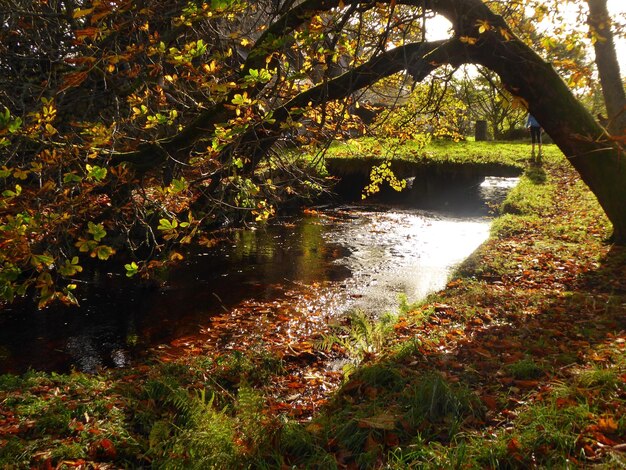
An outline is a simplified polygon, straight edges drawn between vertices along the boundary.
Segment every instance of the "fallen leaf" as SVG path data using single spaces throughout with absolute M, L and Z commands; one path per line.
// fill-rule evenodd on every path
M 516 438 L 512 438 L 507 444 L 507 449 L 509 453 L 509 454 L 513 454 L 518 453 L 521 449 L 522 448 L 520 443 Z
M 603 418 L 599 419 L 597 426 L 600 431 L 608 433 L 614 433 L 618 430 L 618 425 L 611 416 L 606 418 Z
M 395 428 L 397 418 L 396 416 L 384 413 L 373 417 L 359 419 L 358 422 L 359 427 L 364 428 L 391 430 Z

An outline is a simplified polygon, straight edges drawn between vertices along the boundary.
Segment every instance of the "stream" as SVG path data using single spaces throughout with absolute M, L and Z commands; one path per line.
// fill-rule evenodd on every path
M 216 349 L 240 347 L 258 340 L 269 342 L 278 335 L 302 337 L 313 334 L 317 324 L 339 318 L 356 309 L 376 317 L 397 307 L 399 294 L 405 294 L 412 302 L 444 287 L 451 270 L 487 239 L 490 225 L 489 208 L 502 201 L 509 189 L 517 183 L 517 178 L 488 177 L 481 183 L 466 190 L 461 208 L 439 202 L 437 210 L 411 199 L 394 199 L 392 206 L 383 200 L 317 207 L 296 215 L 276 218 L 265 225 L 235 231 L 229 239 L 212 248 L 195 248 L 169 275 L 159 289 L 138 288 L 121 273 L 104 274 L 92 285 L 85 288 L 80 307 L 63 308 L 50 307 L 40 311 L 10 306 L 0 313 L 0 372 L 20 373 L 29 369 L 64 372 L 74 369 L 92 373 L 106 367 L 127 367 L 156 351 L 172 350 L 181 345 L 212 343 Z

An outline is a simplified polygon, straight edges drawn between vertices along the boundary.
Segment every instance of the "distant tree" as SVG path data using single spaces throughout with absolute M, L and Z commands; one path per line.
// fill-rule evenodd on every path
M 611 25 L 611 19 L 608 13 L 606 0 L 586 0 L 589 7 L 588 23 L 595 53 L 595 60 L 598 70 L 608 117 L 608 128 L 613 134 L 622 135 L 626 126 L 626 96 L 617 58 Z
M 466 76 L 455 83 L 455 93 L 459 100 L 463 102 L 472 121 L 483 120 L 488 122 L 493 133 L 494 139 L 499 140 L 504 139 L 508 131 L 524 125 L 526 111 L 503 86 L 497 76 L 492 72 L 480 69 L 480 74 L 474 78 Z

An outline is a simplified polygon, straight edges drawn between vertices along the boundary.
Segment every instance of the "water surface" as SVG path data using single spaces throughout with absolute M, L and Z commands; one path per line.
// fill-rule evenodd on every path
M 487 178 L 484 182 L 468 189 L 462 212 L 446 204 L 438 211 L 419 209 L 413 199 L 395 200 L 394 205 L 356 204 L 317 208 L 301 214 L 275 219 L 268 224 L 234 232 L 229 240 L 211 249 L 195 249 L 169 276 L 160 289 L 140 289 L 121 272 L 104 274 L 85 289 L 80 308 L 50 308 L 40 311 L 10 308 L 0 314 L 0 372 L 23 372 L 29 368 L 52 371 L 78 370 L 92 372 L 104 367 L 123 367 L 135 362 L 151 348 L 183 341 L 213 341 L 218 348 L 241 344 L 256 336 L 265 341 L 278 334 L 307 335 L 322 321 L 330 321 L 354 309 L 361 309 L 373 316 L 395 309 L 399 293 L 405 293 L 411 302 L 443 287 L 451 270 L 487 238 L 490 223 L 489 206 L 500 200 L 516 180 L 507 178 Z M 284 324 L 279 328 L 273 325 L 281 320 Z

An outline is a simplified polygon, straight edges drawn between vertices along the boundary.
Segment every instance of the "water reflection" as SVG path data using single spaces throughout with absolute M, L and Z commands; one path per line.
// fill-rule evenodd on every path
M 356 300 L 349 303 L 352 308 L 358 308 L 375 315 L 387 310 L 393 310 L 397 305 L 399 293 L 406 294 L 409 300 L 417 300 L 432 292 L 444 287 L 451 269 L 484 242 L 489 235 L 489 219 L 461 219 L 416 211 L 398 210 L 384 213 L 360 212 L 360 217 L 340 231 L 329 234 L 335 242 L 349 245 L 352 251 L 350 256 L 337 261 L 352 271 L 352 276 L 348 282 Z
M 316 323 L 358 307 L 375 315 L 396 307 L 398 293 L 406 293 L 412 301 L 444 286 L 451 268 L 468 255 L 488 236 L 489 220 L 483 217 L 461 217 L 423 211 L 406 204 L 401 208 L 357 205 L 320 209 L 318 213 L 278 219 L 266 226 L 235 232 L 229 242 L 189 254 L 180 268 L 174 270 L 161 290 L 133 288 L 122 273 L 105 277 L 88 291 L 80 308 L 33 311 L 9 309 L 0 315 L 0 371 L 20 372 L 29 368 L 64 371 L 72 368 L 92 372 L 104 367 L 125 367 L 147 348 L 163 343 L 175 343 L 186 337 L 204 332 L 204 340 L 223 346 L 256 334 L 268 342 L 273 335 L 310 333 Z M 465 202 L 484 208 L 469 213 L 486 213 L 485 206 L 499 200 L 516 181 L 508 178 L 488 178 L 479 188 L 480 197 Z M 238 330 L 223 331 L 213 328 L 223 320 L 239 325 Z M 253 330 L 264 325 L 272 328 L 264 332 Z M 277 317 L 284 323 L 274 328 Z

